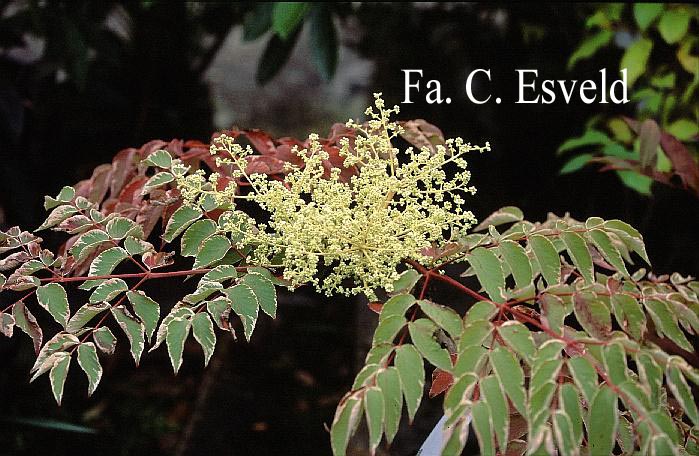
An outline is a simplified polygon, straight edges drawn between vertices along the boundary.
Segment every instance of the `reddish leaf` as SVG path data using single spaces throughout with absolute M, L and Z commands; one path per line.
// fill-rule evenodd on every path
M 249 175 L 254 173 L 258 173 L 270 175 L 275 174 L 281 174 L 284 170 L 284 162 L 272 156 L 253 155 L 251 156 L 245 157 L 248 162 L 248 166 L 246 168 L 246 173 Z
M 449 373 L 440 369 L 434 369 L 432 376 L 432 383 L 429 392 L 429 397 L 433 398 L 446 391 L 453 385 L 454 381 L 453 376 Z
M 254 148 L 262 155 L 274 155 L 276 151 L 276 148 L 273 141 L 270 136 L 266 133 L 258 129 L 253 129 L 251 130 L 243 130 L 242 134 L 243 133 L 248 139 Z
M 135 178 L 125 186 L 124 186 L 118 196 L 119 201 L 127 203 L 135 204 L 139 204 L 142 199 L 141 191 L 143 187 L 148 180 L 148 177 L 144 176 L 140 176 Z
M 667 133 L 663 132 L 660 138 L 660 144 L 663 150 L 672 163 L 675 173 L 680 177 L 685 188 L 689 187 L 699 196 L 699 168 L 692 155 L 686 147 L 678 140 L 673 136 Z
M 142 257 L 143 262 L 150 270 L 168 266 L 174 263 L 174 252 L 145 252 Z
M 378 314 L 380 314 L 384 303 L 379 301 L 372 301 L 367 304 L 369 308 L 369 309 Z
M 110 197 L 114 198 L 119 195 L 123 187 L 132 177 L 135 173 L 135 166 L 139 158 L 137 156 L 138 150 L 134 148 L 130 148 L 119 151 L 112 161 L 112 172 L 110 186 Z
M 423 119 L 416 119 L 400 123 L 404 129 L 404 133 L 400 135 L 407 141 L 418 148 L 427 147 L 434 152 L 437 145 L 445 145 L 445 139 L 441 130 L 437 127 L 427 122 Z

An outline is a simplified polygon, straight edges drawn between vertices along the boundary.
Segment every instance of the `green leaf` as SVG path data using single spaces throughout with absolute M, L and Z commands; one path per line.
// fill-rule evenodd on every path
M 397 280 L 394 281 L 391 292 L 394 294 L 405 293 L 409 293 L 414 287 L 422 275 L 413 269 L 408 269 L 402 272 Z
M 384 427 L 387 442 L 390 444 L 397 433 L 401 415 L 403 402 L 399 375 L 397 369 L 392 366 L 379 372 L 376 378 L 377 385 L 380 387 L 383 395 L 385 408 L 384 415 Z
M 569 253 L 574 264 L 578 269 L 588 284 L 594 283 L 594 268 L 591 256 L 586 243 L 582 236 L 574 232 L 561 232 L 561 238 L 565 245 L 568 252 Z
M 630 188 L 643 195 L 651 195 L 651 188 L 654 181 L 649 177 L 630 170 L 617 170 L 616 173 L 626 187 Z
M 626 371 L 627 370 L 626 359 L 626 353 L 621 343 L 617 342 L 604 346 L 602 351 L 605 365 L 608 376 L 614 384 L 619 384 L 627 380 L 628 378 Z
M 299 37 L 299 33 L 297 29 L 286 41 L 275 34 L 270 38 L 259 62 L 256 75 L 257 84 L 263 85 L 273 79 L 285 64 L 288 60 Z
M 70 319 L 67 324 L 66 329 L 68 332 L 75 333 L 79 331 L 91 320 L 96 316 L 111 308 L 108 303 L 98 303 L 96 304 L 86 304 L 79 309 Z
M 128 286 L 124 280 L 119 278 L 113 278 L 104 281 L 94 290 L 89 299 L 90 304 L 94 304 L 100 302 L 107 302 L 113 299 L 120 294 L 128 290 Z
M 112 274 L 113 270 L 124 260 L 130 255 L 121 247 L 113 247 L 102 252 L 92 261 L 89 272 L 89 276 L 106 276 Z M 105 279 L 98 279 L 94 280 L 88 280 L 79 286 L 80 289 L 85 290 L 89 290 L 103 283 Z
M 562 154 L 567 151 L 586 146 L 596 146 L 609 144 L 613 141 L 605 134 L 597 130 L 592 129 L 588 129 L 582 136 L 566 140 L 557 150 L 558 155 Z
M 87 376 L 89 384 L 88 387 L 88 396 L 92 395 L 96 389 L 100 381 L 102 374 L 102 368 L 98 358 L 96 349 L 94 344 L 90 342 L 86 342 L 79 345 L 77 351 L 77 357 L 78 363 Z
M 530 284 L 532 280 L 532 269 L 530 261 L 523 247 L 519 243 L 512 241 L 506 240 L 501 242 L 498 248 L 500 253 L 512 272 L 516 285 L 518 289 L 524 288 Z
M 460 339 L 459 338 L 458 347 L 459 351 L 466 347 L 476 345 L 481 345 L 487 337 L 491 336 L 493 329 L 493 325 L 488 321 L 478 320 L 466 325 Z
M 34 346 L 35 352 L 39 354 L 43 338 L 43 334 L 42 330 L 33 314 L 27 309 L 23 302 L 16 302 L 12 310 L 15 323 L 20 329 L 32 339 Z
M 487 350 L 485 347 L 476 345 L 477 346 L 469 346 L 462 349 L 458 354 L 456 362 L 452 371 L 452 375 L 456 378 L 460 377 L 466 374 L 472 374 L 477 375 L 483 366 L 486 357 L 485 357 Z
M 211 319 L 209 317 L 206 313 L 201 312 L 196 314 L 192 320 L 193 335 L 204 351 L 204 365 L 207 366 L 214 352 L 216 341 L 216 337 Z
M 227 280 L 233 279 L 237 277 L 237 271 L 235 266 L 229 265 L 219 265 L 214 268 L 203 276 L 201 280 L 211 282 L 223 282 Z
M 181 317 L 175 317 L 167 324 L 166 342 L 171 363 L 175 374 L 176 374 L 181 366 L 185 340 L 189 334 L 191 323 L 189 319 Z
M 586 358 L 579 356 L 568 358 L 567 365 L 573 377 L 575 383 L 579 388 L 588 404 L 591 403 L 598 389 L 597 376 L 597 372 L 590 362 Z
M 696 121 L 684 118 L 685 119 L 679 119 L 671 124 L 666 128 L 667 132 L 674 136 L 681 141 L 688 142 L 695 138 L 699 133 L 699 126 Z
M 636 355 L 636 364 L 639 376 L 643 384 L 650 388 L 650 396 L 649 398 L 652 403 L 659 403 L 660 401 L 661 394 L 665 394 L 665 390 L 662 388 L 663 380 L 663 370 L 656 362 L 651 355 L 646 352 L 640 351 Z
M 335 73 L 338 59 L 338 45 L 335 27 L 330 10 L 330 4 L 319 3 L 314 5 L 311 16 L 310 27 L 310 43 L 313 59 L 316 67 L 325 81 L 330 81 Z
M 35 231 L 40 231 L 57 225 L 65 220 L 71 216 L 79 212 L 75 207 L 68 205 L 61 205 L 52 210 L 46 219 Z
M 361 416 L 363 401 L 359 398 L 355 396 L 350 396 L 340 402 L 335 414 L 330 434 L 332 451 L 335 456 L 345 456 L 347 445 L 351 436 L 354 432 Z
M 593 154 L 585 153 L 583 154 L 577 155 L 568 160 L 561 168 L 559 171 L 559 174 L 563 175 L 572 173 L 578 171 L 587 165 L 594 158 Z
M 452 308 L 440 305 L 428 300 L 417 301 L 421 309 L 430 319 L 454 338 L 456 338 L 460 336 L 463 330 L 463 325 L 461 317 Z
M 407 323 L 405 317 L 397 315 L 394 315 L 389 317 L 381 319 L 374 333 L 372 341 L 372 347 L 383 343 L 392 343 L 398 333 L 405 325 Z
M 471 411 L 473 422 L 473 427 L 477 435 L 481 452 L 481 456 L 495 456 L 495 451 L 493 441 L 493 432 L 489 407 L 484 401 L 478 401 L 473 406 Z
M 107 233 L 99 229 L 95 229 L 87 232 L 80 236 L 80 237 L 73 245 L 70 250 L 70 252 L 75 258 L 76 262 L 80 262 L 87 258 L 93 251 L 103 243 L 111 241 Z
M 559 386 L 559 406 L 566 414 L 570 421 L 571 427 L 570 427 L 573 437 L 573 444 L 576 446 L 580 445 L 583 435 L 583 424 L 581 404 L 581 400 L 578 391 L 572 383 L 565 383 Z
M 527 327 L 518 321 L 511 320 L 504 323 L 497 328 L 498 333 L 506 343 L 508 347 L 520 355 L 525 360 L 530 361 L 534 356 L 536 352 L 536 348 L 531 333 Z
M 136 238 L 132 236 L 127 236 L 124 242 L 124 247 L 129 254 L 133 256 L 143 254 L 144 252 L 154 250 L 153 246 L 148 242 Z
M 568 297 L 560 297 L 554 294 L 544 293 L 539 298 L 541 308 L 542 316 L 549 328 L 555 332 L 561 334 L 563 329 L 565 318 L 573 311 L 572 300 Z
M 649 265 L 651 264 L 645 248 L 644 240 L 640 232 L 639 232 L 630 225 L 620 220 L 613 219 L 615 220 L 608 220 L 604 222 L 604 228 L 609 231 L 614 233 L 630 248 L 635 252 Z
M 167 333 L 167 328 L 170 322 L 175 318 L 179 318 L 190 319 L 194 317 L 194 313 L 191 308 L 180 302 L 178 302 L 172 309 L 170 312 L 161 322 L 156 333 L 156 340 L 152 347 L 148 351 L 153 351 L 156 349 L 165 341 Z
M 630 88 L 640 76 L 645 73 L 647 62 L 653 47 L 653 42 L 647 38 L 641 38 L 626 49 L 620 63 L 620 70 L 627 69 L 627 81 Z
M 498 307 L 494 304 L 490 302 L 486 301 L 478 301 L 471 306 L 464 317 L 463 321 L 464 321 L 465 326 L 475 321 L 490 321 L 493 316 L 499 311 Z
M 601 48 L 608 45 L 614 35 L 614 32 L 610 30 L 601 30 L 593 35 L 586 38 L 578 47 L 570 57 L 567 64 L 569 70 L 573 68 L 578 61 L 586 59 L 592 56 Z
M 422 318 L 409 323 L 408 327 L 413 344 L 427 361 L 445 371 L 450 372 L 452 369 L 451 359 L 448 351 L 442 347 L 434 338 L 434 334 L 438 327 L 430 320 Z
M 15 320 L 12 314 L 3 312 L 0 312 L 0 332 L 7 337 L 12 337 L 15 323 Z
M 519 208 L 512 206 L 508 206 L 500 209 L 490 215 L 478 225 L 474 229 L 473 231 L 479 231 L 487 229 L 490 226 L 497 226 L 508 223 L 522 221 L 524 217 L 523 213 Z
M 385 407 L 384 404 L 384 398 L 381 389 L 377 387 L 371 387 L 366 389 L 364 398 L 367 427 L 369 431 L 369 445 L 370 453 L 373 454 L 381 441 Z
M 652 437 L 650 442 L 651 450 L 650 454 L 654 456 L 680 455 L 676 447 L 666 435 L 660 434 Z
M 686 11 L 682 9 L 676 9 L 672 8 L 665 11 L 660 18 L 657 27 L 662 38 L 669 44 L 673 44 L 678 42 L 687 34 L 691 17 L 691 15 Z
M 95 345 L 103 352 L 110 355 L 114 353 L 116 345 L 116 339 L 111 330 L 108 327 L 104 326 L 95 330 L 92 335 Z
M 529 237 L 529 244 L 539 264 L 543 276 L 549 286 L 555 285 L 560 282 L 561 274 L 561 265 L 559 257 L 555 247 L 546 237 L 539 235 L 533 235 Z
M 399 376 L 408 411 L 409 419 L 412 421 L 419 406 L 423 395 L 425 372 L 422 358 L 414 346 L 409 344 L 404 344 L 396 349 L 395 363 Z
M 199 251 L 196 255 L 196 258 L 193 267 L 195 269 L 206 267 L 222 259 L 231 247 L 230 241 L 226 236 L 220 235 L 213 235 L 204 241 Z
M 641 340 L 646 331 L 646 316 L 637 300 L 632 296 L 624 294 L 614 294 L 611 298 L 611 302 L 618 322 L 621 327 L 636 340 Z
M 524 374 L 521 365 L 512 353 L 504 347 L 498 347 L 490 352 L 490 361 L 494 371 L 499 380 L 502 385 L 505 392 L 510 399 L 517 410 L 524 416 L 526 416 L 526 398 L 524 386 Z
M 131 354 L 137 366 L 139 365 L 141 355 L 143 351 L 145 343 L 144 332 L 144 325 L 138 320 L 122 305 L 117 307 L 113 307 L 111 310 L 117 322 L 124 332 L 129 340 L 131 349 Z
M 587 233 L 606 261 L 618 271 L 622 273 L 625 277 L 629 277 L 629 274 L 624 262 L 617 248 L 612 242 L 608 234 L 599 229 L 592 229 Z
M 56 322 L 60 324 L 65 328 L 69 318 L 70 312 L 66 293 L 63 287 L 56 283 L 50 283 L 37 288 L 36 293 L 37 299 L 40 305 L 49 312 Z
M 666 376 L 668 385 L 673 395 L 681 405 L 683 411 L 696 427 L 699 422 L 699 411 L 691 390 L 680 369 L 670 363 L 669 362 L 666 371 Z
M 309 9 L 309 4 L 305 2 L 275 2 L 272 14 L 272 28 L 282 39 L 287 40 L 297 29 L 302 22 Z
M 528 422 L 530 431 L 529 434 L 529 447 L 533 449 L 538 447 L 543 436 L 542 432 L 549 417 L 551 412 L 550 406 L 556 389 L 556 385 L 554 380 L 550 380 L 542 385 L 534 391 L 530 391 L 527 413 Z
M 504 302 L 503 293 L 505 286 L 505 278 L 500 261 L 496 255 L 491 251 L 482 247 L 478 247 L 472 251 L 471 255 L 467 255 L 467 259 L 473 268 L 480 283 L 493 301 L 500 302 Z
M 687 339 L 685 335 L 679 327 L 676 318 L 672 313 L 666 302 L 656 299 L 646 299 L 645 306 L 651 316 L 656 327 L 657 332 L 662 335 L 663 334 L 682 348 L 688 351 L 692 352 L 693 348 L 691 344 Z
M 636 22 L 641 30 L 645 31 L 661 13 L 664 7 L 662 4 L 656 3 L 635 3 L 633 6 L 633 11 Z
M 168 151 L 164 150 L 158 150 L 153 152 L 144 159 L 142 163 L 147 165 L 152 166 L 168 169 L 172 166 L 172 157 Z
M 165 231 L 162 237 L 166 242 L 171 242 L 181 233 L 194 222 L 200 218 L 203 214 L 200 209 L 183 205 L 175 211 L 168 221 Z
M 239 283 L 247 285 L 251 288 L 257 299 L 260 307 L 266 314 L 273 318 L 276 318 L 277 302 L 276 290 L 272 282 L 259 273 L 253 272 L 246 274 Z
M 604 455 L 611 454 L 615 444 L 616 431 L 618 424 L 618 419 L 617 396 L 608 386 L 602 386 L 596 393 L 591 403 L 588 422 L 588 440 L 590 453 Z
M 393 316 L 399 316 L 404 318 L 407 310 L 418 301 L 414 296 L 407 294 L 401 294 L 392 297 L 386 301 L 381 310 L 379 318 L 380 323 L 383 320 Z
M 215 234 L 218 228 L 217 224 L 213 220 L 207 219 L 195 221 L 184 233 L 181 242 L 181 254 L 186 257 L 192 257 L 196 256 L 202 246 L 202 244 L 206 239 Z
M 243 323 L 244 331 L 247 340 L 250 341 L 251 336 L 257 321 L 259 304 L 256 295 L 248 285 L 240 284 L 224 290 L 224 292 L 230 300 L 233 311 L 240 317 Z
M 143 227 L 132 220 L 124 217 L 116 217 L 109 221 L 106 226 L 106 233 L 113 239 L 119 240 L 123 239 L 129 235 L 139 239 L 143 237 Z
M 564 411 L 558 410 L 554 412 L 552 420 L 554 432 L 558 443 L 558 447 L 562 454 L 577 454 L 578 446 L 574 443 L 574 439 L 572 431 L 572 423 L 570 418 Z
M 497 439 L 499 451 L 505 455 L 509 432 L 509 410 L 508 405 L 501 383 L 493 374 L 484 378 L 480 382 L 480 390 L 483 397 L 489 408 L 493 426 Z
M 71 358 L 70 354 L 66 353 L 62 353 L 57 358 L 52 367 L 49 374 L 51 388 L 55 399 L 58 405 L 61 405 L 65 382 L 69 370 Z
M 137 290 L 127 292 L 127 298 L 132 305 L 135 313 L 143 324 L 147 338 L 152 340 L 152 337 L 157 327 L 160 316 L 160 307 L 158 303 L 146 295 L 143 291 Z
M 206 299 L 213 294 L 223 289 L 223 285 L 219 282 L 212 282 L 205 280 L 202 278 L 199 283 L 196 290 L 194 292 L 187 295 L 182 299 L 186 303 L 194 305 Z
M 443 404 L 446 416 L 453 417 L 464 405 L 468 405 L 478 380 L 478 376 L 471 374 L 466 374 L 457 379 L 448 390 L 445 396 Z
M 166 184 L 174 181 L 175 177 L 171 173 L 167 172 L 158 172 L 147 181 L 144 185 L 141 192 L 142 195 L 146 195 L 154 189 Z
M 49 196 L 45 196 L 44 209 L 48 210 L 60 205 L 62 203 L 69 203 L 75 196 L 75 189 L 72 187 L 64 186 L 59 193 L 55 199 Z

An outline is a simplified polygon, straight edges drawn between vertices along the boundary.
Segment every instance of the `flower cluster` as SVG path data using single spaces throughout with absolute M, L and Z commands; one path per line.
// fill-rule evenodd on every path
M 398 107 L 387 109 L 379 94 L 375 94 L 375 106 L 366 110 L 368 120 L 361 125 L 351 120 L 346 125 L 359 133 L 353 144 L 348 140 L 342 141 L 340 153 L 344 160 L 343 167 L 357 167 L 359 171 L 347 183 L 339 180 L 341 169 L 333 168 L 328 176 L 322 163 L 329 158 L 316 135 L 309 135 L 309 148 L 292 150 L 303 161 L 303 166 L 288 164 L 284 180 L 274 180 L 263 174 L 246 174 L 246 158 L 251 152 L 224 135 L 217 138 L 211 146 L 219 164 L 231 166 L 235 177 L 242 177 L 250 183 L 250 192 L 243 194 L 226 194 L 232 204 L 237 197 L 253 201 L 270 215 L 264 224 L 241 214 L 224 225 L 241 247 L 252 246 L 249 262 L 283 266 L 283 276 L 294 284 L 310 283 L 326 294 L 340 293 L 348 295 L 362 292 L 371 298 L 378 287 L 390 291 L 397 274 L 397 266 L 403 260 L 429 261 L 423 252 L 427 248 L 445 243 L 474 224 L 474 215 L 464 208 L 464 194 L 475 194 L 475 188 L 468 185 L 470 176 L 464 156 L 468 151 L 489 151 L 489 145 L 473 146 L 459 138 L 447 141 L 433 150 L 426 147 L 421 150 L 407 149 L 402 152 L 392 144 L 402 131 L 400 125 L 390 120 L 392 114 L 398 113 Z M 215 186 L 200 177 L 177 181 L 187 203 L 200 205 L 204 195 L 216 195 L 217 201 L 222 199 Z M 241 216 L 246 217 L 247 223 L 240 224 Z

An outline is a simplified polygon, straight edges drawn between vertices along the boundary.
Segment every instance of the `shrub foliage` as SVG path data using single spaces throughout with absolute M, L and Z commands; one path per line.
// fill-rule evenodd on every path
M 429 372 L 429 398 L 442 395 L 445 420 L 442 454 L 461 454 L 470 430 L 476 433 L 482 454 L 673 454 L 699 454 L 699 414 L 692 390 L 699 382 L 699 363 L 692 340 L 699 329 L 699 282 L 677 274 L 657 276 L 634 263 L 650 264 L 641 233 L 622 221 L 593 217 L 581 222 L 567 215 L 532 224 L 517 207 L 502 207 L 469 231 L 473 215 L 463 209 L 462 193 L 471 193 L 463 152 L 488 149 L 445 139 L 437 128 L 422 121 L 393 123 L 379 98 L 376 111 L 368 110 L 368 122 L 334 126 L 329 138 L 310 137 L 306 142 L 285 138 L 275 140 L 258 130 L 233 130 L 214 137 L 212 146 L 194 141 L 156 141 L 117 153 L 112 163 L 98 167 L 91 178 L 46 199 L 47 219 L 34 233 L 14 227 L 0 234 L 0 290 L 9 303 L 0 313 L 0 330 L 6 337 L 22 331 L 31 339 L 38 356 L 30 371 L 32 381 L 47 373 L 55 400 L 60 404 L 69 370 L 75 360 L 88 379 L 88 395 L 93 393 L 102 378 L 101 358 L 114 353 L 118 340 L 125 340 L 137 365 L 144 353 L 165 345 L 175 372 L 181 367 L 184 344 L 191 337 L 201 346 L 205 366 L 213 355 L 218 334 L 241 332 L 249 341 L 261 312 L 274 319 L 277 309 L 276 286 L 291 288 L 310 281 L 323 291 L 387 296 L 370 304 L 378 314 L 372 347 L 351 388 L 338 405 L 329 436 L 334 454 L 342 455 L 359 423 L 365 419 L 372 452 L 395 437 L 404 410 L 412 421 L 423 399 Z M 196 287 L 169 309 L 149 296 L 148 286 L 155 281 L 195 277 Z M 429 292 L 436 286 L 452 288 L 468 305 L 461 314 L 455 302 L 433 302 Z M 68 239 L 55 251 L 43 247 L 42 230 L 64 233 Z M 316 237 L 297 242 L 302 224 L 317 230 Z M 414 146 L 402 152 L 394 145 L 399 136 Z M 444 273 L 461 264 L 462 275 Z M 393 219 L 388 231 L 379 229 Z

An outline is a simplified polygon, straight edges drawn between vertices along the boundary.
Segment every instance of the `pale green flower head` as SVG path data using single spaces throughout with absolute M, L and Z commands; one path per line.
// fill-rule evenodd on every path
M 375 94 L 375 105 L 365 110 L 369 120 L 362 124 L 350 120 L 346 125 L 358 131 L 353 146 L 347 138 L 341 142 L 340 154 L 344 159 L 343 167 L 356 167 L 359 171 L 347 182 L 340 179 L 341 168 L 334 168 L 328 176 L 322 163 L 329 158 L 315 134 L 310 135 L 307 149 L 293 150 L 302 160 L 303 166 L 288 165 L 284 180 L 274 180 L 263 174 L 246 175 L 246 157 L 252 153 L 224 135 L 214 140 L 211 150 L 218 162 L 232 167 L 234 177 L 249 180 L 251 191 L 242 193 L 232 184 L 223 191 L 216 191 L 215 174 L 206 179 L 198 172 L 177 180 L 186 204 L 200 205 L 203 199 L 212 197 L 233 207 L 237 198 L 253 201 L 269 215 L 266 223 L 259 223 L 245 216 L 246 224 L 239 223 L 243 214 L 224 225 L 240 248 L 253 247 L 248 262 L 280 267 L 285 278 L 295 285 L 309 283 L 328 295 L 338 293 L 347 295 L 363 293 L 372 299 L 379 288 L 391 291 L 400 261 L 409 259 L 425 263 L 430 261 L 423 252 L 427 248 L 443 245 L 461 234 L 477 221 L 466 207 L 465 194 L 475 194 L 475 188 L 469 185 L 470 175 L 464 155 L 471 150 L 486 151 L 491 146 L 473 146 L 459 138 L 447 140 L 445 145 L 417 150 L 411 147 L 402 151 L 393 145 L 403 128 L 390 117 L 398 112 L 398 106 L 386 109 L 381 94 Z

